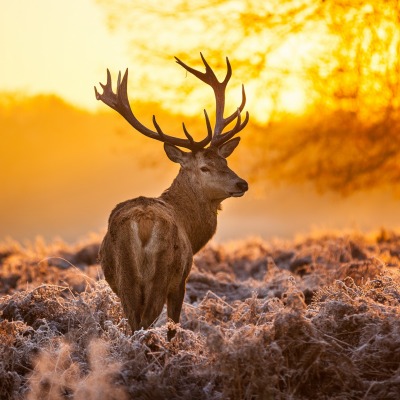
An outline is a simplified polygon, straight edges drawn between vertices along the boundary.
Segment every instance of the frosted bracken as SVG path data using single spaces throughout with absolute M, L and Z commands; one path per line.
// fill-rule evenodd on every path
M 279 399 L 398 399 L 400 391 L 400 236 L 383 231 L 375 236 L 329 234 L 305 237 L 294 241 L 265 241 L 254 239 L 222 245 L 210 244 L 195 257 L 195 263 L 188 281 L 181 321 L 174 340 L 167 342 L 168 323 L 164 312 L 149 330 L 141 330 L 132 334 L 118 299 L 104 280 L 96 260 L 99 240 L 95 236 L 90 242 L 69 246 L 61 242 L 46 244 L 40 241 L 26 247 L 10 242 L 0 245 L 0 399 L 7 399 Z

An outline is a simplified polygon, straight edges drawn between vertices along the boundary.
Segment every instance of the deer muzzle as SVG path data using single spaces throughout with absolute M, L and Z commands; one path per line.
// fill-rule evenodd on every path
M 245 180 L 241 179 L 236 183 L 236 185 L 237 191 L 233 192 L 230 192 L 230 196 L 233 197 L 240 197 L 244 195 L 244 194 L 248 189 L 248 184 Z

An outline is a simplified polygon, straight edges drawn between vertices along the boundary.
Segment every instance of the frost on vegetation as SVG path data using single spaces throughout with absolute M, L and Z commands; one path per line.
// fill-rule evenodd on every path
M 120 365 L 118 362 L 107 360 L 107 346 L 106 342 L 100 339 L 93 339 L 88 346 L 87 364 L 80 362 L 79 356 L 75 354 L 72 345 L 61 340 L 53 342 L 51 348 L 46 348 L 40 351 L 39 355 L 33 360 L 33 370 L 28 379 L 30 390 L 27 396 L 27 400 L 47 399 L 64 399 L 69 397 L 78 400 L 95 400 L 103 398 L 113 400 L 123 400 L 127 398 L 125 391 L 120 385 L 115 385 L 113 381 L 120 370 Z M 88 368 L 86 373 L 82 370 Z
M 212 399 L 400 399 L 400 236 L 385 232 L 376 237 L 335 235 L 303 238 L 295 242 L 250 240 L 223 245 L 211 244 L 197 255 L 188 283 L 182 315 L 176 336 L 170 343 L 166 340 L 169 323 L 164 313 L 151 329 L 131 332 L 118 299 L 103 279 L 95 258 L 99 243 L 94 241 L 72 247 L 59 242 L 48 245 L 41 242 L 27 249 L 10 242 L 0 245 L 0 394 L 1 399 Z

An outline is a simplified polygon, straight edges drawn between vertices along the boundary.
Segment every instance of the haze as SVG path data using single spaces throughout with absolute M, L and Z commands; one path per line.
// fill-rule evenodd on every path
M 73 242 L 90 233 L 104 230 L 111 210 L 117 203 L 139 195 L 157 196 L 168 187 L 178 169 L 167 160 L 160 145 L 139 135 L 117 114 L 110 111 L 94 98 L 93 87 L 99 81 L 105 82 L 106 68 L 110 68 L 115 79 L 117 71 L 130 67 L 130 98 L 136 113 L 148 125 L 154 113 L 168 132 L 181 134 L 181 121 L 185 120 L 195 133 L 204 131 L 203 108 L 213 111 L 213 100 L 210 92 L 194 81 L 190 80 L 174 61 L 168 47 L 159 48 L 152 54 L 139 43 L 150 43 L 146 35 L 154 34 L 153 27 L 144 33 L 139 19 L 132 31 L 121 29 L 109 30 L 106 23 L 110 20 L 106 6 L 91 0 L 60 2 L 45 0 L 1 1 L 0 28 L 0 50 L 3 58 L 0 64 L 0 133 L 2 140 L 0 151 L 0 221 L 0 238 L 10 237 L 21 241 L 41 236 L 50 239 L 57 237 Z M 277 237 L 290 237 L 313 230 L 353 229 L 365 231 L 399 227 L 398 198 L 394 196 L 392 184 L 356 190 L 345 196 L 328 190 L 321 194 L 312 183 L 269 180 L 268 175 L 274 175 L 274 170 L 253 167 L 259 162 L 263 163 L 279 136 L 273 137 L 268 129 L 273 115 L 298 116 L 307 112 L 311 97 L 304 79 L 303 67 L 309 69 L 312 58 L 322 51 L 325 39 L 321 35 L 315 43 L 301 41 L 295 36 L 274 52 L 269 61 L 275 67 L 288 66 L 287 78 L 276 93 L 274 101 L 258 87 L 255 78 L 244 74 L 239 53 L 227 54 L 223 48 L 216 59 L 218 73 L 223 75 L 225 56 L 229 55 L 234 69 L 227 107 L 233 109 L 240 100 L 240 83 L 245 83 L 252 123 L 242 135 L 243 141 L 229 162 L 239 175 L 250 180 L 250 191 L 243 198 L 226 200 L 220 216 L 216 239 L 222 241 L 250 236 Z M 301 43 L 304 62 L 290 63 Z M 197 47 L 195 52 L 185 55 L 200 64 Z M 189 33 L 179 50 L 185 54 L 190 37 Z M 174 44 L 179 47 L 181 38 L 176 36 Z M 153 36 L 155 46 L 161 38 Z

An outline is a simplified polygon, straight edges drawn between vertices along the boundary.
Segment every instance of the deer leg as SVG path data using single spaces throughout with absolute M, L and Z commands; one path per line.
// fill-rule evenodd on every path
M 141 328 L 140 324 L 141 320 L 141 316 L 143 311 L 142 294 L 139 285 L 135 285 L 129 292 L 126 291 L 125 290 L 121 296 L 121 301 L 123 309 L 128 319 L 129 324 L 133 333 L 135 331 Z M 126 294 L 129 293 L 129 295 Z
M 143 311 L 142 316 L 140 323 L 140 326 L 146 329 L 154 323 L 161 313 L 164 305 L 164 298 L 154 298 L 153 301 L 149 302 L 146 306 Z
M 176 289 L 168 293 L 167 302 L 167 314 L 169 319 L 176 323 L 179 323 L 182 306 L 185 293 L 185 280 L 183 280 Z M 169 341 L 174 337 L 176 333 L 176 329 L 169 329 L 167 335 Z
M 153 282 L 153 284 L 148 285 L 145 290 L 144 297 L 145 301 L 143 310 L 141 315 L 140 326 L 146 329 L 155 322 L 161 313 L 166 299 L 166 283 L 159 281 L 157 282 Z

